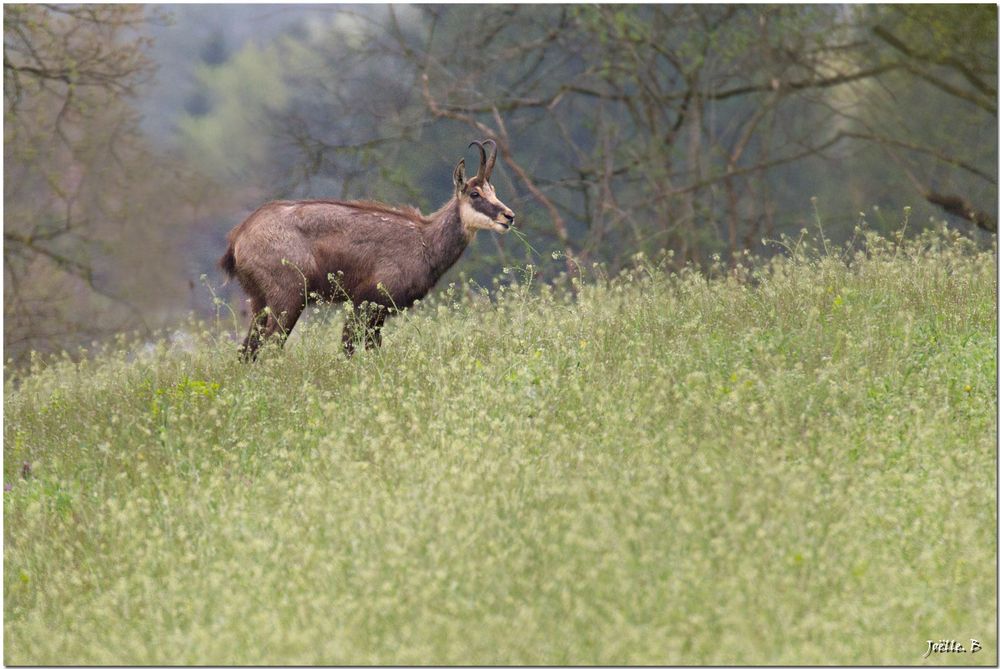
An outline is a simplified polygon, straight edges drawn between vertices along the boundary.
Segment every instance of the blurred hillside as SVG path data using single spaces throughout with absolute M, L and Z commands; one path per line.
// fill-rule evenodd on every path
M 452 168 L 472 139 L 495 138 L 502 150 L 494 180 L 501 198 L 514 208 L 529 243 L 482 235 L 454 270 L 485 279 L 506 263 L 533 262 L 547 279 L 568 266 L 550 257 L 557 250 L 580 262 L 620 266 L 636 253 L 670 249 L 677 265 L 779 250 L 765 240 L 794 235 L 817 215 L 834 241 L 850 238 L 857 226 L 916 232 L 941 218 L 984 243 L 995 233 L 997 209 L 996 6 L 417 6 L 173 5 L 169 6 L 4 6 L 5 65 L 5 337 L 7 357 L 21 358 L 30 349 L 57 351 L 124 329 L 161 327 L 190 311 L 211 312 L 210 294 L 200 275 L 217 288 L 223 281 L 214 266 L 227 231 L 263 201 L 287 197 L 369 197 L 434 209 L 450 196 Z M 231 284 L 221 294 L 234 302 L 243 298 Z

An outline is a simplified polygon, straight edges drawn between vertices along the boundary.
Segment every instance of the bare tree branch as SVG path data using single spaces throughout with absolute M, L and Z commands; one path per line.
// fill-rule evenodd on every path
M 947 212 L 960 217 L 973 223 L 985 231 L 993 233 L 997 233 L 997 224 L 994 218 L 985 212 L 973 206 L 966 198 L 953 194 L 945 194 L 929 191 L 923 195 L 928 202 L 939 206 Z
M 959 71 L 971 85 L 984 95 L 994 98 L 997 93 L 997 89 L 986 82 L 981 78 L 966 64 L 951 56 L 935 56 L 931 54 L 918 52 L 908 46 L 884 27 L 880 25 L 872 27 L 872 32 L 883 41 L 899 52 L 910 58 L 934 64 L 950 67 Z
M 963 160 L 930 147 L 902 140 L 876 135 L 872 133 L 864 133 L 845 131 L 845 136 L 868 141 L 895 146 L 931 156 L 940 161 L 960 168 L 993 184 L 997 184 L 997 177 Z

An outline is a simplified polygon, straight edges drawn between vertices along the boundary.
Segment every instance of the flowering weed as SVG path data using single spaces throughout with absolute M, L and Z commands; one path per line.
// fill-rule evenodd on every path
M 17 664 L 916 664 L 930 640 L 977 638 L 984 648 L 976 655 L 940 654 L 928 662 L 996 664 L 996 257 L 941 231 L 899 244 L 871 236 L 849 251 L 787 243 L 790 254 L 765 263 L 746 258 L 706 275 L 649 261 L 616 277 L 588 275 L 546 287 L 528 269 L 507 274 L 488 301 L 480 287 L 445 287 L 419 307 L 390 322 L 382 349 L 343 358 L 337 319 L 306 319 L 283 350 L 265 351 L 256 365 L 239 364 L 234 344 L 209 332 L 182 351 L 163 342 L 138 355 L 124 344 L 80 362 L 38 360 L 31 372 L 8 381 L 4 401 L 4 662 Z

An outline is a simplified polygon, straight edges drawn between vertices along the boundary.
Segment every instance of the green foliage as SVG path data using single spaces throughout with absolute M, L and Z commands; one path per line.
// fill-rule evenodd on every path
M 973 67 L 996 66 L 997 16 L 997 6 L 987 4 L 973 4 L 957 5 L 935 4 L 931 5 L 908 5 L 894 7 L 868 8 L 871 13 L 891 26 L 897 36 L 918 54 L 925 55 L 930 62 L 941 62 L 952 58 Z
M 607 280 L 598 268 L 567 285 L 536 285 L 532 267 L 485 299 L 480 288 L 453 286 L 389 324 L 383 350 L 342 358 L 338 323 L 308 318 L 283 350 L 266 350 L 256 365 L 240 365 L 233 344 L 206 333 L 194 349 L 120 347 L 80 363 L 37 360 L 30 374 L 7 381 L 4 405 L 4 561 L 5 662 L 11 664 L 454 664 L 799 664 L 917 664 L 929 639 L 971 636 L 984 643 L 980 655 L 936 655 L 931 662 L 996 664 L 996 258 L 944 230 L 900 245 L 859 232 L 859 248 L 818 253 L 808 236 L 782 242 L 789 252 L 766 264 L 744 256 L 729 269 L 666 271 L 662 262 L 636 258 L 636 268 Z
M 178 383 L 169 388 L 161 388 L 156 390 L 150 406 L 150 412 L 154 419 L 162 416 L 166 409 L 172 405 L 183 404 L 201 398 L 213 399 L 221 386 L 217 383 L 195 380 L 185 377 Z

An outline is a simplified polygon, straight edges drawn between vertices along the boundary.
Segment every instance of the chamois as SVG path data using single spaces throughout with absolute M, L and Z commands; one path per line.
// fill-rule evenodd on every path
M 464 157 L 453 171 L 454 192 L 450 200 L 428 217 L 413 207 L 397 207 L 370 201 L 313 200 L 275 201 L 263 205 L 228 233 L 228 249 L 218 263 L 230 277 L 236 276 L 250 299 L 252 323 L 240 350 L 244 360 L 254 360 L 263 341 L 278 332 L 289 334 L 313 294 L 332 302 L 350 301 L 356 308 L 367 301 L 368 309 L 353 309 L 343 330 L 343 347 L 348 358 L 353 354 L 355 341 L 363 337 L 365 349 L 381 345 L 381 328 L 387 316 L 420 300 L 458 259 L 479 228 L 506 234 L 516 215 L 498 199 L 490 180 L 498 152 L 493 139 L 469 144 L 478 147 L 481 160 L 476 175 L 466 181 Z M 492 152 L 488 159 L 484 144 L 492 144 Z

